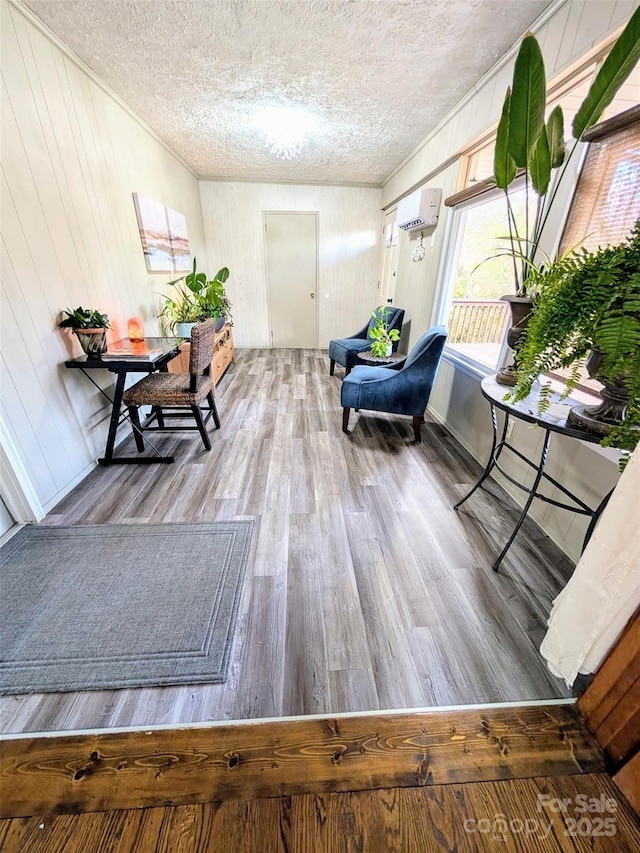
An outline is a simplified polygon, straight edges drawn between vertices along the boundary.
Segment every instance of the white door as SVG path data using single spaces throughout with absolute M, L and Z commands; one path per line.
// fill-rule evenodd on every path
M 317 348 L 317 311 L 318 213 L 264 213 L 270 322 L 272 346 L 280 348 Z
M 395 297 L 398 257 L 399 230 L 396 224 L 396 218 L 397 210 L 393 210 L 384 216 L 381 268 L 381 277 L 380 304 L 392 304 Z

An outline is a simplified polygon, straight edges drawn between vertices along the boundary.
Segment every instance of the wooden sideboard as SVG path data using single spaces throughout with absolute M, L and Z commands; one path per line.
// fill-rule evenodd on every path
M 215 386 L 234 358 L 233 330 L 231 325 L 225 325 L 220 331 L 215 334 L 214 354 L 211 366 L 211 374 Z M 181 345 L 179 356 L 169 363 L 168 370 L 173 373 L 189 373 L 189 361 L 190 345 L 187 341 Z

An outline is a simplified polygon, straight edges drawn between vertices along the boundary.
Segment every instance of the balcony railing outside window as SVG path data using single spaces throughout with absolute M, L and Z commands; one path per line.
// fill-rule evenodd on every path
M 509 312 L 507 303 L 499 300 L 453 300 L 447 326 L 448 337 L 447 342 L 448 346 L 482 363 L 492 367 L 496 364 L 508 323 Z

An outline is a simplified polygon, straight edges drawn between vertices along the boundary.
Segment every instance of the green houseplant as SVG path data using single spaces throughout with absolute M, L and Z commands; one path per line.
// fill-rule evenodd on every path
M 565 148 L 564 117 L 561 105 L 554 107 L 545 123 L 545 112 L 547 100 L 546 77 L 542 54 L 536 38 L 530 34 L 523 39 L 515 62 L 512 84 L 507 90 L 496 135 L 493 184 L 504 191 L 507 209 L 508 232 L 507 245 L 497 255 L 511 258 L 514 271 L 515 295 L 504 296 L 512 311 L 513 323 L 508 335 L 509 346 L 514 350 L 514 364 L 500 372 L 498 379 L 506 384 L 514 384 L 517 376 L 519 342 L 533 309 L 532 288 L 537 283 L 536 266 L 541 237 L 562 180 L 578 142 L 587 130 L 596 123 L 640 58 L 640 8 L 632 16 L 599 70 L 585 98 L 574 117 L 572 125 L 573 146 Z M 516 180 L 518 190 L 524 183 L 525 199 L 524 223 L 517 222 L 510 194 Z M 530 194 L 535 196 L 535 213 L 530 221 Z
M 516 401 L 527 396 L 539 374 L 563 368 L 571 371 L 563 396 L 568 396 L 579 380 L 578 363 L 589 355 L 587 366 L 591 373 L 604 384 L 602 405 L 572 409 L 571 419 L 578 425 L 604 435 L 603 444 L 613 445 L 625 451 L 632 452 L 640 438 L 640 220 L 638 220 L 629 238 L 619 245 L 605 247 L 592 252 L 583 249 L 557 261 L 544 271 L 534 271 L 531 276 L 539 291 L 538 306 L 529 322 L 519 354 L 518 382 L 512 394 Z M 542 412 L 549 404 L 550 388 L 542 386 L 539 406 Z
M 567 152 L 565 147 L 563 110 L 560 105 L 555 107 L 545 123 L 545 113 L 547 98 L 545 69 L 542 54 L 535 36 L 529 34 L 523 39 L 515 63 L 512 84 L 507 90 L 497 131 L 494 158 L 495 185 L 505 192 L 509 228 L 508 245 L 505 251 L 513 260 L 517 296 L 526 296 L 530 288 L 529 277 L 534 269 L 541 236 L 561 182 L 576 148 L 574 143 Z M 596 75 L 585 98 L 574 117 L 572 125 L 572 136 L 576 142 L 597 122 L 640 59 L 640 8 L 635 11 Z M 524 233 L 520 233 L 513 211 L 509 190 L 523 175 L 526 196 L 531 192 L 536 196 L 536 210 L 533 222 L 529 221 L 528 204 L 525 205 Z
M 372 317 L 376 322 L 371 327 L 368 334 L 371 341 L 371 352 L 377 357 L 383 358 L 390 355 L 392 351 L 393 342 L 400 340 L 400 332 L 396 329 L 389 329 L 388 324 L 388 316 L 390 312 L 383 308 L 379 308 L 372 312 Z
M 74 310 L 66 309 L 60 312 L 66 316 L 57 324 L 61 328 L 69 328 L 76 334 L 84 352 L 88 355 L 99 356 L 107 350 L 106 335 L 106 330 L 111 326 L 107 315 L 97 310 L 84 308 L 80 306 Z
M 208 279 L 207 273 L 197 271 L 197 260 L 194 256 L 192 271 L 167 284 L 176 288 L 174 297 L 164 297 L 164 303 L 158 317 L 164 320 L 169 329 L 184 337 L 189 337 L 191 325 L 214 317 L 222 324 L 231 320 L 231 304 L 226 294 L 224 285 L 230 275 L 227 267 L 221 268 L 212 279 Z

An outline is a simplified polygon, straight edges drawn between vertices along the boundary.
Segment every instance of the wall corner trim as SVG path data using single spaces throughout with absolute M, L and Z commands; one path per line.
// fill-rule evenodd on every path
M 40 521 L 46 514 L 35 490 L 9 431 L 2 416 L 0 414 L 0 471 L 4 485 L 2 496 L 14 520 L 19 523 Z

